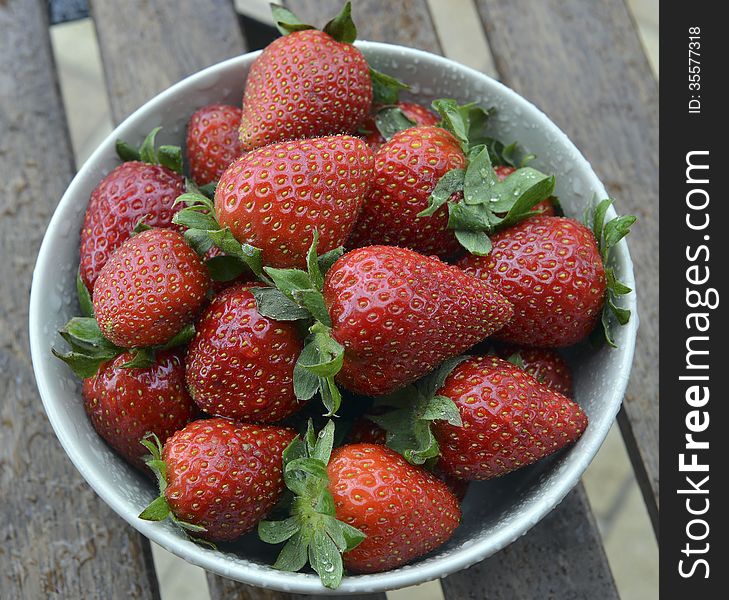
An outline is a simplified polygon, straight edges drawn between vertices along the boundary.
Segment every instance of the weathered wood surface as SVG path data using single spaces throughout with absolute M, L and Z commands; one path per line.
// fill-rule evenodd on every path
M 231 0 L 208 0 L 204 2 L 153 2 L 145 0 L 126 0 L 122 2 L 107 0 L 91 0 L 91 12 L 96 26 L 112 112 L 115 120 L 120 121 L 152 97 L 187 76 L 206 67 L 246 51 L 244 41 Z
M 319 596 L 291 594 L 251 587 L 220 577 L 209 577 L 208 581 L 211 599 L 230 600 L 318 600 L 386 600 L 385 594 L 352 595 L 344 596 L 335 595 Z
M 537 104 L 562 128 L 589 160 L 616 202 L 618 212 L 639 216 L 629 241 L 637 282 L 640 324 L 631 380 L 619 420 L 654 527 L 657 532 L 659 465 L 658 451 L 659 427 L 658 379 L 658 89 L 624 0 L 509 0 L 476 0 L 502 81 Z
M 618 596 L 611 574 L 604 568 L 607 561 L 583 486 L 579 485 L 562 502 L 558 507 L 523 537 L 492 557 L 468 569 L 444 578 L 441 582 L 446 600 L 579 600 L 590 598 L 605 600 L 617 600 Z M 585 518 L 575 519 L 581 513 Z
M 0 75 L 0 173 L 4 183 L 0 197 L 0 244 L 2 248 L 0 310 L 0 594 L 3 599 L 67 598 L 150 599 L 159 598 L 148 542 L 125 524 L 90 489 L 67 458 L 50 427 L 37 392 L 29 354 L 28 329 L 28 301 L 33 265 L 46 225 L 74 171 L 69 137 L 55 74 L 49 38 L 46 1 L 39 0 L 10 0 L 0 3 L 0 52 L 3 63 Z

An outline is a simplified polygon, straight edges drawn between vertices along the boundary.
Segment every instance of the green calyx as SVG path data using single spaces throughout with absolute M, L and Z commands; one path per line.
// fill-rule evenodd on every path
M 211 278 L 216 281 L 232 281 L 245 272 L 250 272 L 266 284 L 271 285 L 271 281 L 264 272 L 261 250 L 249 244 L 242 244 L 234 238 L 229 228 L 220 226 L 214 215 L 214 200 L 205 193 L 211 194 L 209 185 L 205 191 L 188 181 L 188 191 L 178 197 L 175 201 L 175 205 L 181 204 L 185 206 L 174 215 L 172 222 L 186 228 L 184 236 L 188 243 L 199 255 L 204 256 L 213 246 L 217 246 L 223 253 L 206 261 Z
M 307 270 L 263 268 L 273 286 L 250 289 L 257 302 L 258 311 L 263 315 L 276 320 L 289 321 L 303 320 L 307 323 L 308 333 L 301 353 L 294 368 L 294 393 L 299 400 L 307 401 L 319 392 L 328 417 L 336 413 L 341 403 L 341 395 L 334 381 L 334 376 L 343 368 L 344 348 L 331 336 L 331 321 L 322 292 L 325 273 L 344 252 L 341 247 L 321 255 L 317 254 L 318 233 L 315 229 L 312 243 L 307 254 Z
M 463 356 L 447 360 L 437 369 L 414 384 L 376 401 L 375 407 L 388 409 L 383 414 L 366 417 L 385 429 L 387 435 L 386 440 L 387 446 L 398 452 L 409 462 L 416 465 L 431 464 L 435 462 L 440 454 L 439 446 L 431 427 L 433 421 L 445 421 L 459 427 L 463 425 L 458 407 L 451 398 L 437 394 L 448 376 L 458 365 L 469 357 Z
M 333 445 L 335 428 L 331 419 L 317 436 L 310 420 L 304 437 L 297 436 L 283 453 L 283 469 L 286 486 L 294 495 L 288 518 L 280 521 L 261 521 L 258 526 L 258 535 L 264 542 L 272 544 L 285 543 L 274 565 L 275 569 L 298 572 L 308 563 L 319 575 L 323 585 L 331 589 L 339 587 L 344 572 L 342 554 L 355 548 L 366 537 L 362 532 L 336 518 L 334 500 L 328 488 L 329 484 L 327 468 Z
M 125 141 L 118 139 L 116 142 L 116 148 L 117 154 L 122 161 L 139 161 L 151 164 L 163 166 L 177 173 L 182 174 L 183 170 L 182 151 L 179 146 L 167 145 L 162 145 L 156 148 L 155 141 L 156 136 L 162 127 L 155 127 L 147 136 L 139 147 L 135 148 Z
M 404 89 L 409 89 L 409 86 L 393 77 L 370 68 L 373 91 L 373 104 L 394 104 L 398 101 L 399 92 Z M 323 27 L 322 31 L 330 36 L 338 42 L 352 44 L 357 39 L 357 30 L 351 15 L 351 2 L 347 1 L 339 14 L 332 19 Z M 286 35 L 305 30 L 317 29 L 313 26 L 305 23 L 289 9 L 277 4 L 270 4 L 271 10 L 274 23 L 281 34 Z
M 71 348 L 70 352 L 62 353 L 52 348 L 53 355 L 66 363 L 78 377 L 83 379 L 95 376 L 101 364 L 113 359 L 128 350 L 132 351 L 132 359 L 123 364 L 121 368 L 148 368 L 154 363 L 156 352 L 188 343 L 196 332 L 192 323 L 187 325 L 164 345 L 151 347 L 127 349 L 115 345 L 105 338 L 95 318 L 91 295 L 77 272 L 76 286 L 82 317 L 72 317 L 59 332 L 61 336 Z
M 617 347 L 612 334 L 612 327 L 615 320 L 621 327 L 629 322 L 631 315 L 630 310 L 618 306 L 620 296 L 628 295 L 633 290 L 617 279 L 614 268 L 610 265 L 611 251 L 630 231 L 631 227 L 637 219 L 632 215 L 616 217 L 606 222 L 606 212 L 613 203 L 612 199 L 604 199 L 596 205 L 591 215 L 586 215 L 585 221 L 587 225 L 591 227 L 596 239 L 604 267 L 606 279 L 606 289 L 605 300 L 600 323 L 591 336 L 591 340 L 596 346 L 605 342 L 613 347 Z
M 532 210 L 536 204 L 552 196 L 556 179 L 526 165 L 518 168 L 501 182 L 497 177 L 491 152 L 496 142 L 485 137 L 484 133 L 489 112 L 473 105 L 458 106 L 453 100 L 436 100 L 433 105 L 443 118 L 441 124 L 459 140 L 467 158 L 466 169 L 454 169 L 446 173 L 439 181 L 431 194 L 428 207 L 419 213 L 418 217 L 428 217 L 447 204 L 449 217 L 447 227 L 452 230 L 460 244 L 473 255 L 484 256 L 491 252 L 492 245 L 489 236 L 499 230 L 513 225 L 534 214 Z
M 160 494 L 137 516 L 141 519 L 151 521 L 160 521 L 169 518 L 182 529 L 191 540 L 215 548 L 213 544 L 205 540 L 192 536 L 191 533 L 199 533 L 207 531 L 204 527 L 183 521 L 177 518 L 172 511 L 165 497 L 165 491 L 168 485 L 166 465 L 162 458 L 162 445 L 158 437 L 153 433 L 149 433 L 139 442 L 150 452 L 144 459 L 145 463 L 155 475 L 157 480 Z
M 394 106 L 383 106 L 374 114 L 374 122 L 378 131 L 383 138 L 388 141 L 398 132 L 408 129 L 418 124 L 405 115 L 401 108 Z M 366 130 L 365 134 L 372 133 Z

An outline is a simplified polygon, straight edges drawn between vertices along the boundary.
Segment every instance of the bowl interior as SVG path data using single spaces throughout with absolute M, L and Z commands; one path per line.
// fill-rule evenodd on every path
M 158 141 L 184 145 L 185 123 L 194 109 L 212 102 L 239 104 L 248 67 L 258 53 L 252 53 L 216 65 L 183 81 L 157 96 L 129 117 L 104 141 L 75 177 L 61 201 L 46 232 L 34 274 L 30 311 L 30 335 L 33 361 L 40 393 L 50 420 L 61 443 L 81 474 L 104 500 L 139 531 L 172 552 L 207 569 L 250 584 L 300 593 L 327 593 L 312 573 L 287 574 L 268 568 L 275 550 L 250 535 L 231 546 L 214 551 L 189 542 L 170 523 L 149 523 L 136 517 L 155 495 L 152 485 L 114 454 L 94 431 L 83 411 L 79 384 L 65 365 L 51 356 L 50 347 L 62 343 L 55 332 L 77 311 L 74 282 L 78 261 L 78 237 L 89 195 L 99 180 L 118 164 L 113 142 L 119 137 L 137 144 L 152 127 L 163 125 Z M 441 577 L 479 561 L 518 538 L 548 512 L 570 491 L 597 451 L 617 413 L 629 375 L 638 317 L 616 334 L 619 350 L 582 348 L 572 353 L 576 398 L 591 419 L 586 433 L 572 449 L 495 481 L 472 484 L 463 506 L 463 522 L 448 544 L 415 563 L 387 573 L 346 577 L 337 593 L 362 593 L 393 589 Z M 360 46 L 373 66 L 413 84 L 408 95 L 425 104 L 438 97 L 451 97 L 463 102 L 474 101 L 498 109 L 491 125 L 494 135 L 506 143 L 517 140 L 538 157 L 532 165 L 557 175 L 557 193 L 568 216 L 580 218 L 588 203 L 608 196 L 590 166 L 564 134 L 535 107 L 504 86 L 482 74 L 442 58 L 416 50 L 379 43 L 360 42 Z M 634 288 L 632 267 L 626 244 L 622 241 L 614 255 L 615 266 L 621 279 Z M 625 306 L 635 312 L 635 293 L 625 298 Z

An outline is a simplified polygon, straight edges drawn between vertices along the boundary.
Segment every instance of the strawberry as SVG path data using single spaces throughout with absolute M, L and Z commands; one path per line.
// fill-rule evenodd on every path
M 603 307 L 606 288 L 606 278 L 599 250 L 593 233 L 579 222 L 568 218 L 537 216 L 497 233 L 492 237 L 493 251 L 486 257 L 467 256 L 458 263 L 466 272 L 494 286 L 514 304 L 514 317 L 497 335 L 497 339 L 521 345 L 546 347 L 562 347 L 571 345 L 585 338 L 594 329 Z
M 278 427 L 244 424 L 221 418 L 214 418 L 190 423 L 167 440 L 162 448 L 158 440 L 144 440 L 151 455 L 146 462 L 155 472 L 160 480 L 161 495 L 140 514 L 141 519 L 160 521 L 169 516 L 185 529 L 206 540 L 217 541 L 233 540 L 250 531 L 277 503 L 284 488 L 282 472 L 282 453 L 295 435 L 293 431 Z
M 531 375 L 547 387 L 568 397 L 572 398 L 572 374 L 569 366 L 562 356 L 556 351 L 552 349 L 534 348 L 520 348 L 506 345 L 498 348 L 498 355 L 503 358 L 508 359 Z
M 440 448 L 439 467 L 446 473 L 466 479 L 490 479 L 530 464 L 576 441 L 587 427 L 587 417 L 578 405 L 566 397 L 549 389 L 517 366 L 493 356 L 470 357 L 454 368 L 435 394 L 451 399 L 459 409 L 462 427 L 445 421 L 433 421 L 432 429 Z
M 488 285 L 482 285 L 474 278 L 461 275 L 456 268 L 431 257 L 426 257 L 406 249 L 389 246 L 372 246 L 347 253 L 334 264 L 327 274 L 323 288 L 323 296 L 332 324 L 331 335 L 344 349 L 344 362 L 336 380 L 351 391 L 364 395 L 380 395 L 389 393 L 417 379 L 433 369 L 445 359 L 459 354 L 504 326 L 511 319 L 512 310 L 509 302 Z
M 328 464 L 329 489 L 334 499 L 335 511 L 338 519 L 362 531 L 366 537 L 358 546 L 344 554 L 344 564 L 349 570 L 360 573 L 380 572 L 399 567 L 437 548 L 448 540 L 459 523 L 461 515 L 458 501 L 445 484 L 427 471 L 409 464 L 400 455 L 384 446 L 371 444 L 352 444 L 335 449 Z
M 235 240 L 261 248 L 264 263 L 277 267 L 303 267 L 306 263 L 306 256 L 315 228 L 320 236 L 322 253 L 334 249 L 346 240 L 359 214 L 372 177 L 373 159 L 371 151 L 361 139 L 345 135 L 278 143 L 252 151 L 237 160 L 222 174 L 215 193 L 215 215 L 220 226 L 229 228 Z
M 94 286 L 101 269 L 115 250 L 132 235 L 134 229 L 141 220 L 151 227 L 171 227 L 175 211 L 173 207 L 176 198 L 184 191 L 185 183 L 182 174 L 181 154 L 178 147 L 163 146 L 156 152 L 154 148 L 154 139 L 159 127 L 147 137 L 139 151 L 122 142 L 118 142 L 117 149 L 124 162 L 105 176 L 92 192 L 86 212 L 81 232 L 80 254 L 81 276 L 86 287 L 93 291 Z
M 396 105 L 381 107 L 373 114 L 367 116 L 360 130 L 365 132 L 365 138 L 369 146 L 375 151 L 387 141 L 385 134 L 388 139 L 397 131 L 393 131 L 393 126 L 390 122 L 393 118 L 397 120 L 394 126 L 397 130 L 414 126 L 435 125 L 440 118 L 429 110 L 421 105 L 409 102 L 399 101 Z
M 220 104 L 211 104 L 198 109 L 191 117 L 187 127 L 186 150 L 192 179 L 199 184 L 206 184 L 217 181 L 228 166 L 242 154 L 238 135 L 241 119 L 241 108 Z
M 151 366 L 144 368 L 124 368 L 125 364 L 133 359 L 132 353 L 125 353 L 103 364 L 96 375 L 84 380 L 82 389 L 85 410 L 95 429 L 103 439 L 129 462 L 140 469 L 146 469 L 142 457 L 146 453 L 139 441 L 148 433 L 154 433 L 162 442 L 196 417 L 197 409 L 185 387 L 184 359 L 180 350 L 160 352 Z
M 302 349 L 303 343 L 294 324 L 274 321 L 258 313 L 250 285 L 239 285 L 225 290 L 215 297 L 198 322 L 195 335 L 189 347 L 186 362 L 186 377 L 188 389 L 199 407 L 210 414 L 236 419 L 275 423 L 301 408 L 293 391 L 293 375 L 294 365 Z
M 311 423 L 304 439 L 296 438 L 283 454 L 287 486 L 296 496 L 291 506 L 291 517 L 284 521 L 259 523 L 259 537 L 269 543 L 287 542 L 273 567 L 296 572 L 304 567 L 308 559 L 326 587 L 335 588 L 340 584 L 344 565 L 353 572 L 366 573 L 377 572 L 399 567 L 437 548 L 448 540 L 459 523 L 461 515 L 458 501 L 445 484 L 423 469 L 410 465 L 398 454 L 384 446 L 371 444 L 351 444 L 332 450 L 334 428 L 331 420 L 319 435 L 315 437 Z
M 447 207 L 441 207 L 429 218 L 419 218 L 418 214 L 428 207 L 428 201 L 438 182 L 445 174 L 453 169 L 463 169 L 466 165 L 466 158 L 457 139 L 450 133 L 440 127 L 430 126 L 421 126 L 406 129 L 397 133 L 379 148 L 375 156 L 373 186 L 347 246 L 355 248 L 375 244 L 396 245 L 409 248 L 425 254 L 435 254 L 444 257 L 454 254 L 461 247 L 452 231 L 447 229 L 448 219 Z
M 164 344 L 192 320 L 204 303 L 210 280 L 205 264 L 178 232 L 164 229 L 149 229 L 127 240 L 111 256 L 100 272 L 93 292 L 93 306 L 99 326 L 104 336 L 115 345 L 127 348 L 132 348 Z
M 369 67 L 361 51 L 352 45 L 357 33 L 351 18 L 351 8 L 348 2 L 340 14 L 320 31 L 300 23 L 293 14 L 280 7 L 272 6 L 274 18 L 284 36 L 273 41 L 253 63 L 247 77 L 244 94 L 240 134 L 242 150 L 247 151 L 280 141 L 355 131 L 369 112 L 373 98 L 373 87 Z
M 557 211 L 554 202 L 554 198 L 548 198 L 539 202 L 532 207 L 532 212 L 537 212 L 545 216 L 557 216 Z M 493 168 L 499 181 L 503 181 L 510 175 L 516 172 L 517 168 L 509 165 L 498 165 Z

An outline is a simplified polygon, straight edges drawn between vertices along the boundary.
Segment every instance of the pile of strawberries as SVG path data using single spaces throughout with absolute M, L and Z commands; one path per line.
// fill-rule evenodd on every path
M 443 545 L 459 524 L 467 481 L 494 478 L 526 466 L 575 442 L 587 427 L 587 416 L 573 400 L 570 369 L 556 350 L 601 335 L 611 344 L 610 327 L 630 318 L 616 298 L 629 292 L 607 265 L 609 250 L 628 232 L 633 216 L 606 221 L 609 199 L 595 206 L 590 227 L 560 214 L 552 177 L 530 167 L 517 144 L 505 145 L 487 134 L 491 111 L 445 99 L 428 108 L 398 99 L 406 84 L 372 69 L 353 43 L 356 35 L 348 4 L 321 32 L 301 22 L 285 8 L 272 7 L 282 33 L 252 64 L 241 107 L 218 105 L 200 107 L 188 121 L 185 177 L 181 148 L 155 145 L 155 129 L 138 148 L 120 141 L 117 150 L 123 162 L 103 179 L 91 195 L 81 235 L 78 292 L 82 314 L 60 330 L 71 351 L 56 354 L 82 378 L 84 406 L 95 429 L 129 463 L 159 480 L 160 496 L 139 516 L 150 520 L 172 519 L 197 541 L 226 543 L 256 528 L 263 541 L 284 546 L 274 567 L 296 571 L 310 564 L 328 587 L 337 588 L 346 569 L 353 573 L 379 572 L 405 564 Z

